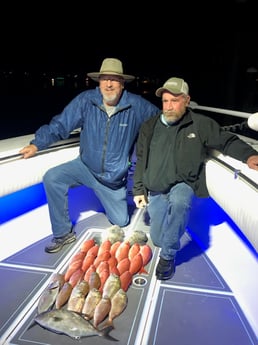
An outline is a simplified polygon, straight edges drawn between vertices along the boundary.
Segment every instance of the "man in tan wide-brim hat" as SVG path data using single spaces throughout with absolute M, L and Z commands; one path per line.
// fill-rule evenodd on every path
M 102 63 L 99 72 L 88 73 L 88 76 L 100 84 L 94 89 L 85 91 L 76 96 L 64 109 L 60 114 L 53 117 L 49 124 L 41 127 L 36 131 L 34 140 L 20 151 L 24 158 L 32 157 L 39 150 L 45 149 L 57 141 L 68 138 L 71 132 L 77 128 L 81 128 L 80 139 L 80 154 L 76 159 L 57 166 L 48 170 L 43 177 L 44 186 L 48 202 L 49 212 L 52 227 L 53 237 L 51 241 L 45 248 L 45 252 L 52 253 L 60 251 L 64 245 L 74 242 L 76 238 L 69 215 L 68 204 L 68 189 L 73 186 L 83 185 L 92 188 L 102 205 L 110 223 L 123 227 L 130 222 L 127 200 L 127 177 L 131 154 L 141 123 L 159 112 L 159 108 L 140 96 L 125 90 L 125 83 L 134 80 L 135 76 L 123 74 L 123 66 L 121 61 L 115 58 L 105 58 Z

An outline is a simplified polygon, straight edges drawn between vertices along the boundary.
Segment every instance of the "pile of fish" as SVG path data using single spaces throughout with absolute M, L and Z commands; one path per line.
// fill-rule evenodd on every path
M 39 298 L 38 307 L 38 314 L 34 319 L 37 324 L 53 332 L 58 333 L 65 334 L 75 339 L 91 336 L 102 336 L 110 340 L 116 340 L 108 334 L 114 327 L 113 320 L 119 316 L 125 309 L 128 302 L 127 291 L 131 284 L 134 274 L 148 274 L 145 267 L 150 261 L 152 257 L 152 249 L 146 242 L 148 239 L 145 233 L 138 231 L 134 231 L 131 235 L 124 239 L 115 241 L 108 237 L 102 237 L 102 241 L 99 245 L 94 238 L 86 240 L 82 243 L 79 251 L 73 255 L 65 272 L 53 274 L 48 285 Z

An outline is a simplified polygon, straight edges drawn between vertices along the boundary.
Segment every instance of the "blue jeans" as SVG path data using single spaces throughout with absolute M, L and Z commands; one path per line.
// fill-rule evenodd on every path
M 164 194 L 150 195 L 149 198 L 148 212 L 150 219 L 150 236 L 154 245 L 161 248 L 160 256 L 166 260 L 170 260 L 175 257 L 177 252 L 180 248 L 180 239 L 184 233 L 187 223 L 188 223 L 190 211 L 194 194 L 193 189 L 185 183 L 178 183 L 170 189 L 168 193 Z
M 81 160 L 79 156 L 78 158 L 52 168 L 47 171 L 43 177 L 43 182 L 48 202 L 49 213 L 54 237 L 62 237 L 71 231 L 72 227 L 72 223 L 70 219 L 68 207 L 68 191 L 70 187 L 82 185 L 92 188 L 99 199 L 105 211 L 107 217 L 111 223 L 121 226 L 125 226 L 129 223 L 129 218 L 127 200 L 127 191 L 126 186 L 116 190 L 111 189 L 102 184 L 94 177 L 85 164 Z

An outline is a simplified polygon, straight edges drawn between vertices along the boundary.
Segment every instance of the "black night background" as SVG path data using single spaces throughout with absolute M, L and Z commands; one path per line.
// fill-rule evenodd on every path
M 0 139 L 33 133 L 39 126 L 49 121 L 52 116 L 60 112 L 69 101 L 80 92 L 97 84 L 86 78 L 87 73 L 99 70 L 102 60 L 106 57 L 116 57 L 122 60 L 125 73 L 136 75 L 136 80 L 128 87 L 159 105 L 160 99 L 154 96 L 154 90 L 172 76 L 182 77 L 189 83 L 191 99 L 201 105 L 251 112 L 258 112 L 258 35 L 255 0 L 229 0 L 225 1 L 185 2 L 156 3 L 154 7 L 147 3 L 137 4 L 121 3 L 89 4 L 75 1 L 71 4 L 58 3 L 52 6 L 39 2 L 32 5 L 8 3 L 7 8 L 2 7 L 0 70 L 0 101 L 1 123 Z

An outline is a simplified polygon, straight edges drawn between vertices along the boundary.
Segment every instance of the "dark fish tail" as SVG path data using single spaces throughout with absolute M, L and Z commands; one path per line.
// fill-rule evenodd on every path
M 113 320 L 108 318 L 102 323 L 101 327 L 101 331 L 102 330 L 106 328 L 111 327 L 114 329 L 115 328 L 114 325 Z
M 117 341 L 119 340 L 113 337 L 109 335 L 111 334 L 109 334 L 114 328 L 114 327 L 110 325 L 106 327 L 105 327 L 100 330 L 99 331 L 99 335 L 102 336 L 106 339 L 112 341 Z

